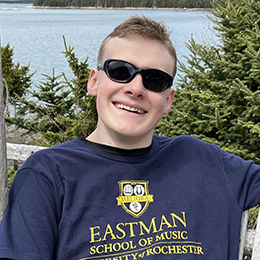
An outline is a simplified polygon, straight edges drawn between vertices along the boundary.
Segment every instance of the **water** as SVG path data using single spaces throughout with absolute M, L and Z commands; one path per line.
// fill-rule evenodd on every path
M 96 66 L 97 55 L 100 44 L 107 34 L 118 24 L 133 15 L 143 15 L 158 20 L 164 20 L 169 28 L 172 30 L 172 39 L 174 43 L 178 57 L 181 62 L 185 61 L 182 55 L 188 55 L 188 51 L 184 44 L 190 40 L 192 34 L 196 42 L 212 45 L 216 43 L 216 37 L 212 30 L 212 25 L 207 16 L 209 13 L 205 11 L 188 12 L 183 11 L 163 10 L 130 10 L 76 9 L 35 9 L 25 4 L 0 4 L 0 30 L 2 46 L 5 46 L 8 42 L 14 49 L 14 61 L 24 65 L 30 64 L 30 68 L 31 72 L 37 71 L 33 77 L 35 84 L 44 78 L 42 74 L 52 75 L 53 68 L 55 68 L 55 74 L 58 75 L 64 72 L 71 78 L 72 76 L 64 55 L 61 51 L 64 51 L 63 35 L 65 36 L 67 44 L 73 47 L 78 58 L 83 61 L 88 57 L 90 69 Z M 9 8 L 7 11 L 1 8 Z

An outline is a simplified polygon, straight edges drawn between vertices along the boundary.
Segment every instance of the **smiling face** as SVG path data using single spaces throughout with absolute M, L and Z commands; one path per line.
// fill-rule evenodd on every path
M 90 75 L 88 83 L 88 92 L 93 96 L 97 97 L 98 124 L 96 129 L 88 138 L 89 140 L 108 145 L 129 149 L 145 147 L 151 144 L 154 129 L 162 116 L 168 112 L 171 106 L 174 95 L 174 89 L 168 89 L 161 93 L 151 91 L 144 88 L 141 75 L 137 74 L 131 82 L 127 83 L 117 83 L 108 78 L 104 71 L 93 69 Z M 166 47 L 159 42 L 138 36 L 130 36 L 123 38 L 116 37 L 109 39 L 106 45 L 102 56 L 103 60 L 110 59 L 118 59 L 127 61 L 141 68 L 155 68 L 166 72 L 171 75 L 174 70 L 174 62 L 172 57 L 167 50 Z

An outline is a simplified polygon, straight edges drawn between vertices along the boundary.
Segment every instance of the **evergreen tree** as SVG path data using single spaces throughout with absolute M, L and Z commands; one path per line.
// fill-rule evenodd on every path
M 192 55 L 186 57 L 188 65 L 180 64 L 180 69 L 184 74 L 178 84 L 175 96 L 175 101 L 171 111 L 161 122 L 157 129 L 157 133 L 172 136 L 183 134 L 193 135 L 203 140 L 217 144 L 229 152 L 237 154 L 246 159 L 252 159 L 260 164 L 260 86 L 260 29 L 260 1 L 236 0 L 217 0 L 213 6 L 211 18 L 215 25 L 215 29 L 218 33 L 220 44 L 216 46 L 207 46 L 195 43 L 192 38 L 187 45 Z
M 2 67 L 3 80 L 4 90 L 4 98 L 6 114 L 9 114 L 9 105 L 13 105 L 13 115 L 16 116 L 16 107 L 17 99 L 25 95 L 27 91 L 31 86 L 31 78 L 33 74 L 29 74 L 29 66 L 22 66 L 18 63 L 15 64 L 13 61 L 13 53 L 14 55 L 13 47 L 12 49 L 8 43 L 5 47 L 1 47 Z
M 89 135 L 96 126 L 97 116 L 95 105 L 95 99 L 88 95 L 86 86 L 89 73 L 87 59 L 81 63 L 76 57 L 73 48 L 67 46 L 64 38 L 65 48 L 65 52 L 64 53 L 67 58 L 68 63 L 75 76 L 72 80 L 68 80 L 64 74 L 56 77 L 53 69 L 53 76 L 44 75 L 46 78 L 46 82 L 42 82 L 31 91 L 29 91 L 29 98 L 19 98 L 19 116 L 15 118 L 13 117 L 6 118 L 7 122 L 27 130 L 30 134 L 34 133 L 35 134 L 40 135 L 39 145 L 50 146 L 73 139 L 73 138 L 82 136 L 85 137 Z

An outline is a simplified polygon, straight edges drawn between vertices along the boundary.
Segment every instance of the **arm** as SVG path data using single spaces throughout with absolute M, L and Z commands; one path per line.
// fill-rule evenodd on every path
M 223 154 L 223 159 L 224 165 L 232 192 L 234 196 L 238 202 L 240 207 L 243 211 L 255 206 L 260 203 L 260 166 L 256 164 L 252 161 L 245 161 L 239 157 L 235 155 L 229 154 L 225 152 Z
M 3 259 L 9 259 L 30 260 L 28 259 L 48 260 L 52 259 L 54 253 L 53 253 L 57 238 L 57 230 L 59 218 L 57 203 L 57 197 L 55 194 L 55 190 L 51 181 L 41 173 L 31 169 L 26 168 L 17 173 L 9 194 L 9 203 L 5 212 L 0 228 L 0 257 L 6 257 Z

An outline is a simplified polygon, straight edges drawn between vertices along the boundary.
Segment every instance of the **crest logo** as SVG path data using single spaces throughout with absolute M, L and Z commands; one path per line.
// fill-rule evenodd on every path
M 151 201 L 152 203 L 153 201 L 153 195 L 149 195 L 148 183 L 150 182 L 146 181 L 140 181 L 134 180 L 130 181 L 120 181 L 118 182 L 119 186 L 119 195 L 117 198 L 117 205 L 122 207 L 126 212 L 134 217 L 138 218 L 139 217 L 146 211 Z

